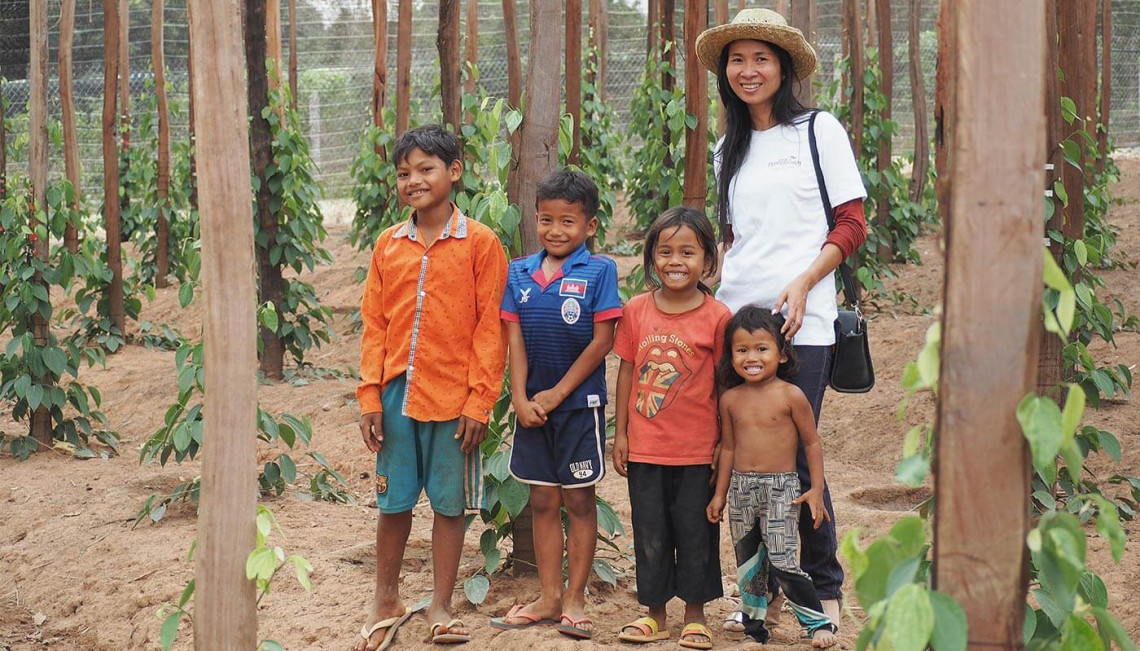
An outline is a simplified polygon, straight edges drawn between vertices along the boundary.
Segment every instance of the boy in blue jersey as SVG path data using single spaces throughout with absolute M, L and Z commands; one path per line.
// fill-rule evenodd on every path
M 510 629 L 557 623 L 559 632 L 573 637 L 592 638 L 593 624 L 585 614 L 585 589 L 595 553 L 597 524 L 594 486 L 604 475 L 606 381 L 604 359 L 613 346 L 615 322 L 621 315 L 616 263 L 607 258 L 591 255 L 584 242 L 597 231 L 598 188 L 589 177 L 578 171 L 556 170 L 537 187 L 537 234 L 544 251 L 511 262 L 500 314 L 508 329 L 512 399 L 518 420 L 509 465 L 512 476 L 530 486 L 535 549 L 542 594 L 536 602 L 514 606 L 505 616 L 491 621 L 494 627 Z M 563 542 L 560 508 L 565 505 L 568 515 L 569 583 L 563 592 L 561 559 Z

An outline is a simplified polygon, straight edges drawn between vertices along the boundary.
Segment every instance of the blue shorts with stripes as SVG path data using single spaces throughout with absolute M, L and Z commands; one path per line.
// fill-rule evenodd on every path
M 440 422 L 421 422 L 402 415 L 401 408 L 406 387 L 406 377 L 402 374 L 384 386 L 381 396 L 383 408 L 382 424 L 384 436 L 381 449 L 376 455 L 376 482 L 377 506 L 381 513 L 401 513 L 411 510 L 418 502 L 421 492 L 426 492 L 433 510 L 445 516 L 459 516 L 466 510 L 482 509 L 485 492 L 479 448 L 467 455 L 461 451 L 461 441 L 454 439 L 459 419 Z
M 533 428 L 517 425 L 509 465 L 511 475 L 521 482 L 534 485 L 574 488 L 593 486 L 604 477 L 605 421 L 604 406 L 577 409 L 555 410 L 542 426 Z

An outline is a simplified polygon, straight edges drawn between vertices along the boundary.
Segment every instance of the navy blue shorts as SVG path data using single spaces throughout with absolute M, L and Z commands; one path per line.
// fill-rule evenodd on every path
M 518 481 L 533 485 L 578 488 L 592 486 L 604 477 L 605 423 L 604 406 L 570 410 L 555 410 L 542 426 L 534 428 L 517 425 L 509 463 L 510 474 Z

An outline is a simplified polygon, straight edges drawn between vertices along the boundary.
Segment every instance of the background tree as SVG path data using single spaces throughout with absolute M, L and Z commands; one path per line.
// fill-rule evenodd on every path
M 412 45 L 412 0 L 398 0 L 397 37 L 397 97 L 396 120 L 396 135 L 398 136 L 408 129 L 410 108 Z
M 461 95 L 460 74 L 460 7 L 459 0 L 439 0 L 439 19 L 437 41 L 440 65 L 440 82 L 443 122 L 458 134 L 460 130 Z
M 914 115 L 914 139 L 915 147 L 911 179 L 910 200 L 916 203 L 922 199 L 929 170 L 929 136 L 927 126 L 926 85 L 922 67 L 920 36 L 920 25 L 922 0 L 908 0 L 909 8 L 908 39 L 909 75 L 911 86 L 911 93 Z
M 571 148 L 567 158 L 568 164 L 579 165 L 581 156 L 582 66 L 582 7 L 581 0 L 565 0 L 566 20 L 566 38 L 565 51 L 566 111 L 571 116 L 573 128 Z
M 685 4 L 684 32 L 686 69 L 685 92 L 687 113 L 696 117 L 695 127 L 686 128 L 686 152 L 683 193 L 685 206 L 703 211 L 707 200 L 707 171 L 709 163 L 708 148 L 708 75 L 703 66 L 699 65 L 696 50 L 696 38 L 708 25 L 707 4 L 706 0 L 687 0 Z
M 58 59 L 62 125 L 63 131 L 66 176 L 72 186 L 74 192 L 72 206 L 74 210 L 82 200 L 78 143 L 76 127 L 72 72 L 73 45 L 75 26 L 75 0 L 62 0 L 61 9 Z M 65 246 L 69 253 L 75 254 L 78 249 L 78 233 L 75 225 L 69 224 L 65 230 Z M 4 147 L 0 138 L 0 148 Z
M 48 213 L 46 198 L 48 178 L 47 93 L 47 65 L 48 47 L 47 0 L 34 0 L 31 4 L 30 27 L 30 77 L 29 128 L 30 134 L 29 175 L 31 180 L 33 208 L 30 212 L 31 246 L 34 256 L 46 264 L 48 258 L 50 242 L 45 230 L 39 227 L 38 213 Z M 35 409 L 31 424 L 31 435 L 46 449 L 51 447 L 53 440 L 51 417 L 48 407 L 42 404 Z M 34 314 L 32 326 L 35 346 L 42 350 L 48 343 L 48 317 L 38 311 Z M 34 286 L 41 288 L 45 294 L 50 291 L 47 283 L 38 271 L 31 280 Z M 46 380 L 50 382 L 51 376 L 47 375 Z
M 116 140 L 117 115 L 116 92 L 120 77 L 119 65 L 121 52 L 120 41 L 119 6 L 116 0 L 104 0 L 104 99 L 102 120 L 103 138 L 104 221 L 107 252 L 107 263 L 112 272 L 112 279 L 106 290 L 109 311 L 113 327 L 117 328 L 120 335 L 125 332 L 125 311 L 121 246 L 120 194 L 119 175 L 119 153 Z
M 169 195 L 170 173 L 170 123 L 165 76 L 164 37 L 163 33 L 164 19 L 164 0 L 152 0 L 151 52 L 157 102 L 158 141 L 157 160 L 157 187 L 158 209 L 156 228 L 156 269 L 155 283 L 157 288 L 164 288 L 168 285 L 167 277 L 169 270 L 169 229 L 168 216 L 170 209 Z
M 876 7 L 876 14 L 879 49 L 879 65 L 881 73 L 880 90 L 885 99 L 880 115 L 881 121 L 885 122 L 891 119 L 891 109 L 893 101 L 893 87 L 894 65 L 893 40 L 891 25 L 892 12 L 890 0 L 869 0 L 869 6 Z M 877 169 L 882 175 L 890 168 L 892 160 L 892 139 L 889 135 L 880 140 L 877 161 Z M 884 183 L 880 197 L 876 204 L 877 211 L 876 220 L 885 229 L 891 208 L 890 187 Z M 884 240 L 880 245 L 879 256 L 881 260 L 891 260 L 894 254 L 888 242 Z

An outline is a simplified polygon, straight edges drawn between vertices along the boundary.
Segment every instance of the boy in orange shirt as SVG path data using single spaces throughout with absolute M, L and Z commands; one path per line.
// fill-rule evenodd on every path
M 376 538 L 377 576 L 374 602 L 356 648 L 360 651 L 385 650 L 411 611 L 401 602 L 398 589 L 400 569 L 412 521 L 412 509 L 425 490 L 434 512 L 433 539 L 434 599 L 426 611 L 433 643 L 465 642 L 470 638 L 465 624 L 451 615 L 451 603 L 464 537 L 464 509 L 481 509 L 484 491 L 479 444 L 484 438 L 491 409 L 500 394 L 505 358 L 499 311 L 508 263 L 498 238 L 488 227 L 462 214 L 450 200 L 451 189 L 463 172 L 458 138 L 438 125 L 428 125 L 403 133 L 394 147 L 399 198 L 415 210 L 409 219 L 382 232 L 375 245 L 362 304 L 361 382 L 356 393 L 361 406 L 360 430 L 367 448 L 376 454 L 376 489 L 379 518 Z

